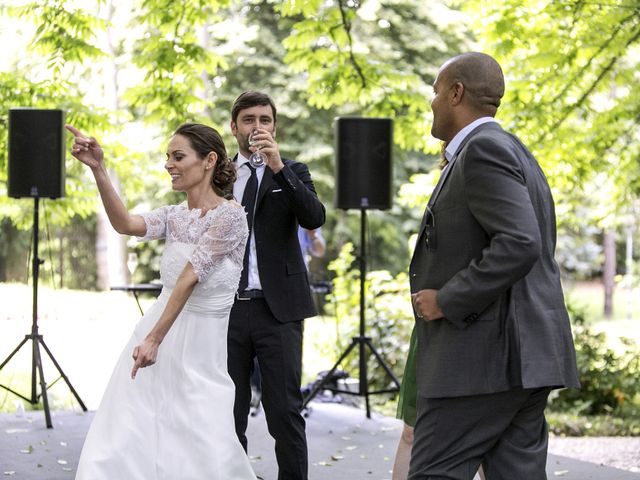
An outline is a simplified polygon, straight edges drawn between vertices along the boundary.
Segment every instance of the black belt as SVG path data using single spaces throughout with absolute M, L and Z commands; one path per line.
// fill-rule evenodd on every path
M 236 295 L 236 299 L 239 300 L 249 300 L 253 299 L 264 298 L 264 294 L 262 290 L 253 289 L 251 290 L 245 290 L 242 292 L 237 292 Z

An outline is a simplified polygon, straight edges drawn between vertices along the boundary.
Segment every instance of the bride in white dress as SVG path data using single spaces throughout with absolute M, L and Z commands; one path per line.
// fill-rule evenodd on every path
M 102 150 L 97 142 L 71 126 L 65 127 L 76 137 L 71 154 L 90 167 L 94 175 L 105 209 L 114 228 L 120 233 L 151 239 L 166 238 L 161 262 L 162 292 L 157 301 L 139 321 L 115 368 L 84 444 L 75 480 L 256 480 L 251 465 L 235 433 L 233 417 L 234 385 L 227 372 L 227 331 L 229 314 L 240 276 L 248 230 L 244 209 L 238 203 L 224 199 L 235 178 L 235 168 L 228 158 L 221 138 L 214 129 L 201 124 L 185 124 L 178 128 L 169 142 L 165 167 L 170 174 L 173 190 L 187 192 L 187 202 L 163 207 L 144 215 L 130 215 L 112 185 L 104 164 Z

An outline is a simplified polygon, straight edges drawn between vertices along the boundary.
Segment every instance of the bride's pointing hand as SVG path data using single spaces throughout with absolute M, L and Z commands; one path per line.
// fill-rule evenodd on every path
M 132 379 L 135 379 L 138 369 L 146 367 L 155 364 L 158 351 L 159 343 L 152 339 L 147 337 L 142 343 L 134 348 L 133 353 L 134 365 L 131 374 Z
M 74 143 L 71 152 L 73 156 L 88 166 L 93 169 L 98 168 L 103 162 L 103 151 L 97 141 L 92 137 L 88 137 L 71 125 L 66 124 L 65 128 L 75 136 Z

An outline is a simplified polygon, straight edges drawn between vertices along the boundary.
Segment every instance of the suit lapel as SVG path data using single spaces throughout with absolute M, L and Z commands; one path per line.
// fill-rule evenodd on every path
M 433 207 L 442 189 L 445 182 L 454 166 L 457 159 L 457 154 L 447 165 L 443 171 L 435 188 L 428 202 L 429 209 Z
M 419 233 L 419 237 L 421 236 L 424 229 L 426 225 L 430 212 L 438 197 L 451 171 L 454 166 L 457 156 L 452 159 L 446 167 L 442 172 L 437 184 L 436 185 L 425 209 L 420 226 Z

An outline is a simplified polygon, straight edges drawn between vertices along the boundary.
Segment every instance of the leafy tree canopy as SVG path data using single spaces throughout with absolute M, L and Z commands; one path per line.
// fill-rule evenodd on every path
M 380 238 L 379 258 L 383 266 L 399 272 L 407 263 L 406 239 L 413 230 L 434 177 L 422 175 L 435 166 L 440 145 L 429 136 L 431 86 L 439 66 L 453 54 L 475 49 L 494 54 L 504 67 L 509 86 L 498 118 L 530 146 L 546 170 L 556 193 L 560 221 L 578 223 L 575 204 L 586 205 L 592 221 L 600 222 L 614 211 L 620 219 L 640 190 L 639 139 L 640 93 L 632 87 L 638 82 L 640 7 L 637 0 L 563 0 L 548 3 L 531 0 L 413 2 L 408 0 L 256 1 L 97 0 L 84 2 L 68 0 L 11 1 L 0 9 L 2 24 L 0 34 L 10 35 L 19 51 L 27 39 L 27 52 L 9 57 L 0 71 L 0 215 L 25 228 L 30 224 L 30 204 L 6 198 L 6 147 L 7 109 L 16 106 L 66 109 L 69 122 L 101 139 L 131 207 L 145 200 L 150 206 L 167 200 L 162 155 L 166 136 L 182 121 L 207 121 L 221 130 L 233 154 L 233 141 L 228 130 L 230 104 L 240 91 L 251 88 L 269 91 L 279 105 L 278 138 L 284 155 L 310 163 L 322 199 L 329 207 L 330 255 L 359 234 L 357 216 L 333 211 L 331 204 L 334 187 L 331 120 L 338 115 L 384 116 L 394 118 L 394 185 L 400 200 L 390 212 L 371 218 L 371 228 Z M 96 207 L 94 187 L 82 165 L 71 159 L 67 162 L 67 198 L 53 203 L 52 222 L 64 223 L 75 214 L 86 215 Z

